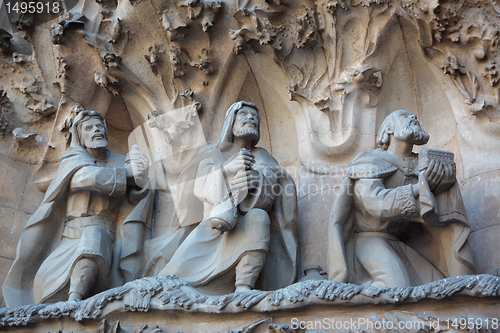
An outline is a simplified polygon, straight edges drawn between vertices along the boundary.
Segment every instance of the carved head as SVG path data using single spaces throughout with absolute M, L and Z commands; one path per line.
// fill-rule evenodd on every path
M 225 121 L 218 144 L 231 143 L 234 141 L 234 137 L 248 137 L 252 142 L 252 146 L 255 146 L 258 142 L 260 138 L 260 109 L 255 104 L 243 101 L 241 101 L 233 104 L 227 111 Z
M 72 138 L 71 147 L 80 147 L 93 149 L 100 148 L 105 148 L 108 146 L 107 139 L 108 137 L 106 123 L 101 113 L 94 111 L 85 110 L 80 112 L 75 119 L 72 128 Z
M 427 143 L 430 137 L 429 134 L 422 129 L 415 115 L 405 110 L 396 110 L 386 117 L 380 128 L 377 137 L 377 143 L 380 148 L 386 151 L 390 145 L 391 135 L 395 138 L 402 141 L 409 142 L 416 145 L 422 145 Z

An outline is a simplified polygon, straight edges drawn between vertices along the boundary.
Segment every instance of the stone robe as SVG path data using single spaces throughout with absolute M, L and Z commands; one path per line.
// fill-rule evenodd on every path
M 160 274 L 174 274 L 195 286 L 202 286 L 226 274 L 231 274 L 240 258 L 248 251 L 267 251 L 267 258 L 256 288 L 267 290 L 272 290 L 286 286 L 294 282 L 296 277 L 298 248 L 296 231 L 297 211 L 296 189 L 291 177 L 266 150 L 255 147 L 252 151 L 256 159 L 254 169 L 260 172 L 269 184 L 278 186 L 281 190 L 275 198 L 272 208 L 268 211 L 271 222 L 270 226 L 261 226 L 257 223 L 243 223 L 241 210 L 235 228 L 222 234 L 218 231 L 211 228 L 209 216 L 214 204 L 221 200 L 228 190 L 224 174 L 221 168 L 222 164 L 238 151 L 234 147 L 228 151 L 212 148 L 205 153 L 192 165 L 185 170 L 180 178 L 180 184 L 184 185 L 179 196 L 182 201 L 178 210 L 182 226 L 199 223 L 184 241 Z M 234 289 L 234 278 L 232 284 L 226 284 L 226 293 Z
M 352 283 L 382 287 L 401 287 L 425 284 L 445 277 L 472 274 L 474 270 L 468 239 L 470 229 L 468 225 L 465 210 L 457 183 L 445 192 L 435 195 L 430 191 L 426 178 L 415 170 L 418 161 L 416 157 L 396 159 L 384 151 L 378 149 L 369 153 L 364 152 L 358 155 L 350 164 L 333 206 L 331 222 L 329 228 L 328 272 L 330 279 Z M 411 184 L 419 184 L 420 195 L 417 200 L 412 191 Z
M 19 306 L 28 304 L 66 300 L 70 276 L 73 268 L 80 258 L 87 257 L 97 261 L 99 269 L 99 277 L 94 288 L 95 292 L 124 283 L 129 280 L 140 277 L 142 264 L 142 245 L 145 225 L 151 213 L 152 204 L 151 195 L 146 188 L 127 189 L 124 165 L 125 156 L 108 151 L 106 161 L 95 160 L 82 148 L 72 148 L 63 156 L 58 171 L 50 185 L 40 206 L 30 219 L 22 233 L 18 246 L 17 255 L 4 284 L 4 295 L 8 306 Z M 126 216 L 122 223 L 117 223 L 117 215 Z

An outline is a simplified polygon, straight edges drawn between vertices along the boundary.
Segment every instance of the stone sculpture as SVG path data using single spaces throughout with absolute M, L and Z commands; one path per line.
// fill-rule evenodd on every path
M 469 227 L 459 188 L 455 178 L 455 167 L 451 153 L 434 150 L 421 151 L 418 156 L 412 152 L 413 146 L 426 144 L 430 136 L 420 126 L 414 114 L 404 110 L 397 110 L 390 114 L 382 124 L 377 137 L 379 148 L 371 152 L 362 152 L 350 163 L 333 206 L 329 232 L 328 272 L 330 279 L 377 287 L 404 287 L 424 284 L 447 277 L 471 274 L 474 270 L 468 239 Z
M 297 217 L 297 207 L 296 188 L 291 177 L 265 149 L 254 146 L 259 142 L 260 109 L 254 104 L 242 101 L 235 103 L 228 109 L 220 138 L 215 145 L 206 147 L 205 151 L 184 170 L 179 179 L 179 203 L 177 211 L 181 227 L 199 223 L 179 247 L 160 275 L 175 275 L 196 287 L 203 286 L 205 293 L 220 294 L 233 292 L 248 291 L 255 287 L 266 290 L 272 290 L 292 284 L 296 279 L 297 241 L 296 229 Z
M 94 111 L 81 111 L 76 117 L 71 129 L 72 133 L 70 149 L 61 159 L 59 168 L 46 193 L 43 201 L 26 225 L 18 245 L 17 256 L 4 283 L 4 296 L 8 305 L 13 306 L 69 300 L 78 300 L 92 294 L 140 276 L 142 244 L 146 226 L 152 203 L 147 176 L 148 158 L 134 147 L 127 157 L 107 150 L 107 129 L 103 115 Z M 125 216 L 121 223 L 117 223 L 120 216 Z

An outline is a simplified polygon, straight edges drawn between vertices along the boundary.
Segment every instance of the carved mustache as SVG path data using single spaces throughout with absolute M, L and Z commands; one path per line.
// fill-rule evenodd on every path
M 243 124 L 244 125 L 250 124 L 254 126 L 258 125 L 253 121 L 244 121 Z

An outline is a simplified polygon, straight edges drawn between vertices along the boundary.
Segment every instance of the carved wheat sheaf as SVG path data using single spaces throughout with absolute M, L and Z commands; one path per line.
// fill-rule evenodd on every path
M 115 304 L 112 308 L 126 311 L 173 310 L 212 313 L 266 312 L 303 307 L 313 305 L 334 305 L 393 304 L 418 301 L 422 299 L 441 299 L 459 295 L 466 295 L 472 297 L 494 297 L 500 295 L 500 277 L 484 274 L 448 278 L 420 286 L 399 288 L 382 288 L 368 287 L 327 280 L 313 280 L 300 282 L 276 291 L 254 291 L 243 293 L 236 293 L 220 296 L 208 296 L 194 289 L 184 281 L 174 276 L 164 276 L 139 279 L 128 283 L 123 286 L 108 290 L 83 301 L 73 302 L 62 302 L 54 304 L 31 305 L 17 308 L 0 309 L 0 327 L 15 326 L 22 326 L 63 316 L 67 316 L 79 321 L 86 319 L 98 319 L 107 313 L 106 308 L 109 303 L 122 302 L 122 306 Z

